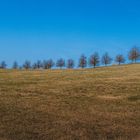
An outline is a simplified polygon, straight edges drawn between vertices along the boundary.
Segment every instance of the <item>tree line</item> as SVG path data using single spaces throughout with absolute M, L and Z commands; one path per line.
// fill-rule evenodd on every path
M 52 69 L 54 66 L 61 69 L 64 67 L 68 68 L 69 69 L 73 69 L 75 66 L 75 61 L 73 59 L 69 59 L 66 61 L 62 58 L 61 58 L 57 60 L 56 63 L 51 59 L 42 61 L 38 60 L 38 61 L 32 64 L 30 61 L 26 60 L 22 66 L 19 66 L 17 62 L 15 61 L 13 64 L 12 68 L 15 69 Z M 103 54 L 104 55 L 100 58 L 99 54 L 96 52 L 95 52 L 88 58 L 83 54 L 81 55 L 79 59 L 78 66 L 80 68 L 86 68 L 87 66 L 94 67 L 94 68 L 100 65 L 101 64 L 105 66 L 110 65 L 113 61 L 113 59 L 107 52 Z M 137 47 L 137 46 L 133 46 L 135 47 L 132 47 L 128 54 L 128 58 L 132 63 L 136 63 L 140 58 L 140 48 Z M 124 64 L 126 60 L 124 56 L 122 54 L 118 54 L 117 56 L 116 54 L 114 61 L 119 65 Z M 6 69 L 7 67 L 7 65 L 5 61 L 2 61 L 0 64 L 0 69 Z

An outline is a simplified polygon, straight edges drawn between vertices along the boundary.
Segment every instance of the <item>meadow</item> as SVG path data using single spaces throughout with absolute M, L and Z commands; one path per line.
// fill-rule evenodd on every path
M 132 64 L 130 65 L 114 66 L 91 69 L 67 70 L 0 70 L 0 140 L 139 140 L 140 138 L 140 64 Z

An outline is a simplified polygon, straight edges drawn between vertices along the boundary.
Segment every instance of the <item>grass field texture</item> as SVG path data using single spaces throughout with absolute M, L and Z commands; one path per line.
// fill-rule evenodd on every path
M 0 140 L 140 140 L 140 64 L 135 64 L 131 65 L 105 67 L 93 69 L 67 70 L 28 70 L 30 71 L 22 70 L 0 70 Z

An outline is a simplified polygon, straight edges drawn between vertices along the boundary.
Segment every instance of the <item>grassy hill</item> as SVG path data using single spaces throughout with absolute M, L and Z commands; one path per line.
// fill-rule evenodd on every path
M 0 140 L 130 140 L 140 139 L 140 127 L 140 64 L 135 64 L 133 65 L 115 66 L 92 69 L 74 70 L 44 70 L 40 71 L 8 70 L 0 70 Z

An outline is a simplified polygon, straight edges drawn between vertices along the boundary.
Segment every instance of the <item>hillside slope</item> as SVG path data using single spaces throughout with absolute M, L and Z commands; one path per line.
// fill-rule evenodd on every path
M 140 64 L 135 64 L 133 65 L 115 66 L 111 67 L 91 69 L 75 70 L 52 70 L 32 71 L 0 70 L 0 140 L 72 140 L 118 140 L 129 140 L 138 138 L 140 133 Z

